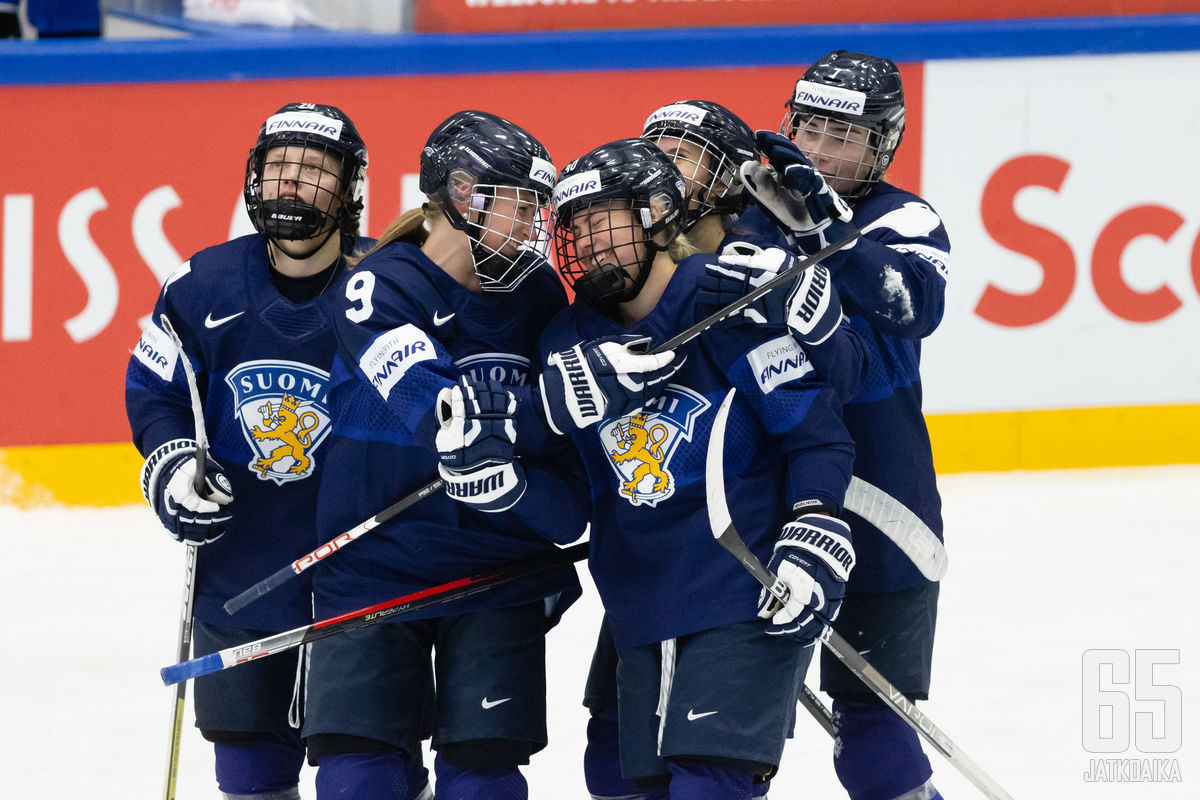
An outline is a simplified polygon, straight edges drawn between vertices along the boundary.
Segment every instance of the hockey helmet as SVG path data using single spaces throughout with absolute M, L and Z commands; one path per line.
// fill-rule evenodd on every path
M 837 49 L 824 56 L 811 66 L 797 82 L 780 131 L 794 140 L 802 132 L 823 134 L 830 130 L 830 121 L 865 130 L 865 155 L 840 166 L 836 176 L 826 175 L 836 185 L 835 177 L 841 176 L 845 189 L 837 189 L 844 197 L 862 197 L 880 179 L 890 164 L 903 136 L 905 124 L 905 102 L 900 72 L 891 59 Z M 842 126 L 837 126 L 842 132 L 828 135 L 845 143 L 849 135 Z M 821 151 L 826 158 L 840 158 L 827 144 Z
M 648 277 L 655 254 L 666 249 L 684 228 L 687 217 L 684 179 L 672 159 L 648 139 L 632 138 L 607 143 L 565 166 L 554 191 L 555 238 L 558 267 L 564 279 L 585 303 L 604 310 L 638 296 Z
M 743 202 L 743 185 L 739 176 L 739 167 L 743 162 L 758 159 L 754 133 L 747 124 L 725 107 L 717 103 L 703 100 L 685 100 L 663 106 L 649 116 L 644 125 L 643 136 L 659 144 L 670 154 L 690 187 L 688 206 L 688 229 L 709 212 L 729 213 L 737 210 Z M 685 154 L 678 148 L 662 143 L 662 138 L 672 138 L 691 142 L 701 149 L 697 155 Z
M 513 290 L 533 269 L 545 262 L 544 253 L 548 243 L 549 196 L 555 180 L 555 168 L 544 145 L 515 123 L 486 112 L 465 109 L 448 117 L 430 134 L 420 159 L 420 189 L 437 203 L 453 227 L 466 233 L 470 239 L 474 268 L 484 291 L 505 292 Z
M 254 228 L 274 240 L 308 240 L 325 231 L 333 231 L 357 218 L 362 208 L 362 194 L 368 158 L 366 146 L 350 118 L 336 106 L 309 103 L 290 103 L 282 107 L 263 123 L 247 163 L 244 191 L 246 207 Z M 286 161 L 267 161 L 268 151 L 287 146 Z M 284 183 L 293 183 L 310 191 L 286 189 Z M 302 194 L 311 194 L 311 200 L 303 198 Z M 270 188 L 264 197 L 264 184 Z

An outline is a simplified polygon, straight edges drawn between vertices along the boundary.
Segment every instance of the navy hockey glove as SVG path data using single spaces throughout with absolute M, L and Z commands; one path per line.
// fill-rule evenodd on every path
M 214 541 L 225 533 L 225 525 L 233 516 L 227 507 L 232 501 L 232 487 L 221 466 L 209 456 L 205 462 L 205 484 L 203 496 L 195 491 L 197 441 L 190 439 L 178 439 L 164 443 L 147 458 L 141 473 L 141 484 L 143 495 L 173 538 L 199 545 Z
M 440 391 L 436 405 L 439 427 L 435 440 L 439 455 L 439 471 L 449 496 L 481 511 L 496 512 L 508 510 L 519 501 L 527 486 L 524 470 L 514 459 L 516 436 L 514 420 L 517 408 L 515 396 L 496 381 L 480 382 L 464 376 L 459 383 Z
M 845 591 L 845 583 L 856 560 L 849 527 L 845 522 L 822 513 L 808 513 L 785 525 L 768 566 L 790 589 L 788 604 L 782 606 L 765 588 L 759 594 L 758 617 L 772 620 L 765 631 L 769 635 L 791 635 L 805 641 L 816 638 L 825 625 L 836 619 Z
M 800 342 L 810 345 L 819 345 L 835 332 L 842 318 L 841 302 L 828 270 L 819 264 L 802 272 L 791 285 L 779 286 L 741 311 L 748 319 L 761 324 L 786 325 Z M 796 262 L 795 256 L 779 248 L 762 249 L 743 243 L 727 245 L 716 263 L 706 264 L 706 272 L 698 282 L 697 303 L 719 307 L 725 306 L 760 286 L 780 272 L 791 268 Z
M 756 138 L 759 149 L 768 159 L 770 167 L 753 160 L 741 164 L 740 174 L 749 192 L 767 212 L 776 218 L 784 229 L 793 233 L 802 252 L 812 254 L 852 233 L 852 211 L 842 198 L 829 186 L 814 165 L 792 141 L 775 132 L 757 131 Z
M 646 337 L 624 335 L 606 339 L 596 339 L 550 355 L 540 379 L 540 393 L 547 420 L 554 431 L 560 434 L 576 428 L 585 428 L 603 419 L 616 419 L 632 414 L 660 395 L 685 359 L 676 359 L 673 351 L 653 355 L 637 352 L 651 341 Z

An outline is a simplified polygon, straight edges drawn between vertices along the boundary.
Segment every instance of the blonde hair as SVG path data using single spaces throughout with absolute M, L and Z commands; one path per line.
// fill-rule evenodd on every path
M 427 202 L 421 207 L 404 212 L 391 223 L 373 245 L 365 251 L 357 251 L 347 258 L 349 265 L 355 266 L 367 257 L 386 245 L 396 241 L 405 241 L 420 247 L 428 238 L 430 225 L 442 211 L 434 202 Z
M 686 234 L 680 232 L 668 246 L 666 251 L 672 260 L 677 264 L 686 258 L 701 252 L 699 248 L 689 240 Z

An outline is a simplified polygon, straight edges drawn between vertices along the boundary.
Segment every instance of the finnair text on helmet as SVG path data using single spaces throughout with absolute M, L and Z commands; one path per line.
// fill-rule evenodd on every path
M 267 120 L 264 127 L 264 133 L 269 136 L 275 134 L 286 132 L 311 133 L 337 140 L 341 135 L 343 124 L 341 120 L 334 119 L 318 113 L 292 112 L 285 112 L 274 115 Z
M 865 93 L 801 80 L 797 82 L 795 89 L 794 102 L 799 105 L 812 106 L 820 109 L 855 115 L 861 115 L 865 112 L 866 97 Z
M 553 193 L 553 204 L 556 209 L 566 202 L 578 196 L 589 194 L 599 191 L 601 187 L 600 175 L 598 170 L 590 170 L 579 174 L 571 176 L 559 182 Z
M 707 112 L 700 108 L 685 104 L 675 104 L 660 108 L 649 116 L 645 122 L 644 129 L 648 129 L 653 123 L 668 121 L 676 121 L 699 126 L 703 121 Z
M 545 159 L 533 156 L 529 177 L 548 186 L 553 186 L 556 178 L 556 172 L 553 163 Z

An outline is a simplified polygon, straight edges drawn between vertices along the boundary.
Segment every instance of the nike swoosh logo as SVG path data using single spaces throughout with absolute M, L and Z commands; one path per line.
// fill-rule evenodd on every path
M 436 310 L 433 315 L 433 324 L 436 326 L 441 326 L 450 321 L 455 315 L 453 312 L 442 317 Z
M 481 704 L 483 709 L 489 709 L 509 701 L 512 698 L 505 698 L 493 701 L 489 701 L 486 697 L 483 699 Z
M 204 324 L 206 328 L 211 329 L 218 327 L 240 316 L 246 312 L 242 311 L 219 319 L 212 319 L 211 312 L 205 317 Z
M 686 716 L 689 721 L 694 721 L 701 718 L 717 714 L 719 711 L 713 711 L 697 713 L 691 708 Z

